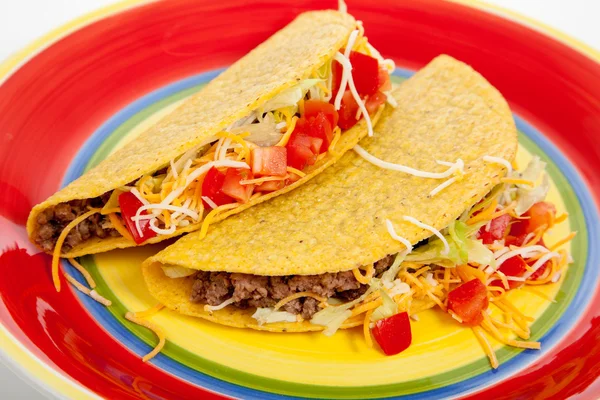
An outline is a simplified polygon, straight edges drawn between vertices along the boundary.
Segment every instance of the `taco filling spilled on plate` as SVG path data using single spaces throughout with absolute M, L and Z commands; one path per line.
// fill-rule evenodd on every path
M 159 123 L 67 187 L 33 209 L 28 222 L 30 237 L 41 249 L 54 255 L 53 274 L 58 291 L 58 257 L 71 257 L 159 241 L 198 229 L 205 235 L 210 224 L 297 187 L 329 166 L 365 136 L 373 136 L 373 127 L 386 102 L 394 106 L 394 100 L 388 96 L 392 86 L 389 75 L 394 69 L 393 61 L 384 59 L 368 42 L 361 22 L 343 12 L 324 11 L 305 13 L 239 61 Z M 131 173 L 122 173 L 132 166 L 126 158 L 143 158 L 144 154 L 157 165 L 153 169 L 139 166 Z M 235 99 L 230 112 L 219 109 L 229 96 Z M 224 118 L 211 116 L 221 110 Z

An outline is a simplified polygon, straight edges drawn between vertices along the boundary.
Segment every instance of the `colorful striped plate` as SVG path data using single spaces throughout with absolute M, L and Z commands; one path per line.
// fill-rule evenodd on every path
M 394 79 L 401 80 L 442 52 L 471 64 L 494 84 L 510 102 L 520 134 L 519 163 L 538 153 L 547 163 L 553 183 L 550 199 L 570 215 L 569 224 L 553 230 L 552 237 L 559 238 L 571 229 L 579 232 L 570 247 L 575 261 L 562 281 L 538 289 L 553 302 L 525 290 L 513 291 L 511 300 L 536 320 L 532 325 L 533 338 L 542 342 L 542 351 L 520 351 L 494 343 L 501 366 L 494 372 L 472 333 L 436 310 L 424 311 L 413 325 L 413 345 L 399 356 L 387 358 L 364 344 L 360 330 L 342 331 L 330 339 L 321 334 L 277 334 L 233 329 L 163 311 L 151 319 L 164 328 L 169 340 L 163 352 L 146 365 L 140 359 L 157 341 L 150 332 L 125 320 L 124 312 L 144 310 L 155 304 L 143 284 L 138 264 L 163 246 L 150 246 L 85 257 L 81 260 L 98 282 L 98 291 L 114 302 L 108 309 L 69 289 L 56 294 L 49 275 L 49 257 L 38 252 L 28 243 L 24 226 L 30 207 L 83 173 L 135 136 L 303 10 L 337 6 L 334 2 L 309 1 L 247 3 L 240 0 L 224 2 L 173 0 L 159 2 L 127 1 L 90 15 L 53 32 L 0 66 L 0 331 L 0 357 L 28 377 L 31 383 L 58 397 L 89 398 L 270 398 L 301 397 L 324 398 L 444 398 L 448 397 L 489 398 L 596 398 L 600 388 L 600 310 L 598 254 L 600 178 L 596 172 L 600 147 L 594 135 L 600 128 L 600 55 L 555 32 L 494 9 L 480 9 L 462 2 L 416 1 L 349 2 L 350 11 L 365 24 L 371 42 L 398 65 Z M 81 278 L 67 262 L 62 267 Z

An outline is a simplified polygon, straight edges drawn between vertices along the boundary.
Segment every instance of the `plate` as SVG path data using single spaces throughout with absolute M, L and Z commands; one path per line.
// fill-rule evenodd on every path
M 274 334 L 227 328 L 162 311 L 151 319 L 166 330 L 168 341 L 163 353 L 145 365 L 140 359 L 157 341 L 149 331 L 124 320 L 125 310 L 140 311 L 155 304 L 140 279 L 139 262 L 162 246 L 120 250 L 81 259 L 98 283 L 98 291 L 114 302 L 107 309 L 71 289 L 55 293 L 51 282 L 48 256 L 39 253 L 27 240 L 24 226 L 30 207 L 72 180 L 139 133 L 303 10 L 337 6 L 334 2 L 311 1 L 246 3 L 173 0 L 160 2 L 127 1 L 85 17 L 48 35 L 0 67 L 0 301 L 0 350 L 2 358 L 30 379 L 31 383 L 56 396 L 83 398 L 278 398 L 288 397 L 367 398 L 395 397 L 418 398 L 466 397 L 479 398 L 565 398 L 571 396 L 595 398 L 600 389 L 600 310 L 592 305 L 600 303 L 598 264 L 600 178 L 597 173 L 600 146 L 595 137 L 600 128 L 600 57 L 562 35 L 531 27 L 531 22 L 498 15 L 499 11 L 479 9 L 469 4 L 433 1 L 349 2 L 349 11 L 364 23 L 369 39 L 384 55 L 397 61 L 396 80 L 402 80 L 442 52 L 471 64 L 502 92 L 511 105 L 520 134 L 520 164 L 532 153 L 543 156 L 554 184 L 551 199 L 570 214 L 568 229 L 579 231 L 570 248 L 575 261 L 562 281 L 540 289 L 556 302 L 516 291 L 513 300 L 537 319 L 532 326 L 533 338 L 542 341 L 542 351 L 518 351 L 495 344 L 501 367 L 493 371 L 471 333 L 436 312 L 424 312 L 413 326 L 414 345 L 398 357 L 386 357 L 364 345 L 360 331 L 349 330 L 328 338 L 320 334 Z M 66 262 L 62 267 L 78 276 Z

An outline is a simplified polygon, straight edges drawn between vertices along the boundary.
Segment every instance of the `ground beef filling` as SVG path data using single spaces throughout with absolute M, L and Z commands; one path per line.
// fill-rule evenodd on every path
M 367 285 L 360 284 L 355 278 L 351 271 L 313 275 L 265 276 L 238 273 L 212 272 L 200 271 L 193 276 L 194 281 L 192 289 L 191 301 L 215 306 L 231 298 L 235 300 L 234 306 L 239 308 L 272 307 L 279 301 L 295 293 L 302 292 L 311 292 L 326 298 L 339 298 L 345 301 L 355 300 L 367 290 Z M 289 301 L 281 309 L 294 314 L 299 314 L 305 319 L 310 319 L 319 309 L 317 299 L 307 297 Z M 395 257 L 389 255 L 375 263 L 375 274 L 378 275 L 390 267 Z
M 49 252 L 53 251 L 59 236 L 66 226 L 77 217 L 88 211 L 88 206 L 102 208 L 110 196 L 110 192 L 94 199 L 78 200 L 74 200 L 67 203 L 62 203 L 47 209 L 40 213 L 37 217 L 38 228 L 34 235 L 34 240 L 44 251 Z M 94 214 L 77 225 L 66 237 L 62 250 L 64 252 L 93 237 L 105 238 L 108 237 L 117 237 L 121 235 L 113 228 L 108 216 L 99 214 Z

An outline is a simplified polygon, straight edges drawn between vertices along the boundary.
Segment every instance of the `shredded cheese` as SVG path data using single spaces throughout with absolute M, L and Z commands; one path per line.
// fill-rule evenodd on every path
M 501 178 L 500 182 L 504 183 L 516 185 L 518 184 L 523 185 L 533 186 L 536 184 L 535 183 L 529 180 L 517 178 L 508 178 L 504 177 L 506 178 Z
M 156 325 L 150 322 L 137 317 L 132 312 L 128 312 L 125 314 L 125 318 L 133 323 L 144 327 L 148 329 L 154 333 L 158 337 L 159 341 L 155 348 L 149 353 L 145 355 L 142 359 L 144 363 L 148 361 L 157 355 L 163 348 L 166 342 L 165 335 L 162 329 Z
M 366 160 L 375 165 L 381 168 L 402 172 L 415 176 L 424 178 L 439 179 L 447 178 L 456 172 L 462 170 L 464 167 L 464 163 L 460 158 L 445 171 L 438 173 L 422 171 L 406 166 L 400 164 L 396 164 L 384 161 L 370 154 L 359 145 L 355 145 L 353 148 L 354 151 Z M 435 161 L 439 164 L 443 163 L 440 161 Z
M 83 293 L 87 295 L 99 303 L 107 307 L 112 305 L 111 301 L 98 294 L 95 290 L 91 290 L 84 286 L 80 283 L 74 278 L 70 275 L 64 272 L 63 275 L 69 283 L 70 283 L 78 290 Z
M 235 299 L 233 297 L 229 299 L 224 301 L 220 304 L 213 306 L 207 304 L 203 307 L 205 311 L 210 312 L 217 311 L 222 309 L 231 304 L 235 303 Z
M 457 177 L 452 177 L 450 178 L 439 185 L 430 192 L 429 195 L 431 197 L 435 196 L 438 193 L 444 189 L 449 186 L 457 180 Z
M 364 284 L 369 284 L 371 279 L 372 279 L 374 272 L 374 267 L 372 264 L 367 267 L 365 274 L 366 275 L 362 275 L 359 268 L 353 269 L 352 272 L 355 278 L 359 283 Z
M 409 253 L 412 252 L 413 248 L 411 242 L 406 239 L 398 235 L 395 230 L 392 223 L 389 219 L 386 219 L 385 221 L 388 232 L 393 239 L 398 241 L 402 243 L 406 248 Z
M 267 176 L 259 178 L 245 180 L 241 180 L 238 182 L 242 185 L 249 185 L 260 184 L 265 182 L 274 181 L 281 181 L 287 179 L 287 176 Z
M 53 252 L 52 265 L 52 277 L 55 288 L 58 293 L 61 289 L 61 283 L 59 277 L 59 263 L 61 251 L 63 245 L 66 238 L 70 231 L 74 228 L 80 223 L 92 215 L 100 212 L 100 209 L 89 209 L 91 210 L 79 216 L 72 221 L 63 229 L 58 238 Z
M 216 215 L 222 211 L 223 211 L 235 208 L 240 204 L 237 203 L 231 203 L 233 204 L 228 204 L 220 206 L 210 211 L 204 219 L 199 233 L 199 240 L 203 239 L 206 235 L 208 231 L 209 226 L 212 222 Z
M 93 289 L 97 286 L 94 280 L 88 271 L 77 261 L 73 258 L 68 258 L 69 262 L 80 272 L 85 279 L 89 286 Z
M 310 292 L 299 292 L 288 296 L 276 303 L 274 307 L 273 308 L 274 311 L 276 311 L 289 302 L 303 297 L 311 297 L 317 300 L 322 303 L 327 301 L 327 299 L 314 293 Z
M 571 232 L 568 236 L 560 240 L 547 248 L 551 251 L 555 251 L 563 245 L 567 243 L 573 239 L 576 236 L 577 232 Z
M 513 166 L 512 168 L 511 162 L 503 158 L 486 155 L 487 156 L 483 156 L 483 160 L 487 162 L 500 164 L 506 167 L 507 169 L 507 175 L 509 176 L 511 175 L 513 171 Z
M 275 146 L 279 146 L 281 147 L 286 146 L 295 128 L 296 123 L 299 117 L 293 116 L 287 130 L 280 140 Z
M 306 173 L 303 172 L 295 168 L 288 166 L 286 169 L 286 170 L 288 173 L 292 173 L 300 177 L 301 178 L 306 176 Z
M 211 199 L 207 196 L 201 196 L 202 200 L 208 204 L 211 209 L 215 209 L 218 208 L 218 205 Z
M 338 93 L 338 97 L 336 97 L 336 103 L 340 93 L 343 95 L 342 86 L 345 90 L 345 86 L 343 82 L 345 76 L 352 95 L 357 103 L 362 113 L 366 123 L 369 137 L 373 137 L 373 129 L 372 122 L 365 105 L 363 101 L 360 97 L 355 86 L 351 72 L 352 68 L 351 64 L 347 56 L 343 55 L 339 52 L 335 55 L 334 59 L 342 65 L 343 69 L 342 82 Z M 346 52 L 350 51 L 350 47 L 346 47 Z M 338 111 L 340 107 L 336 106 L 336 108 Z M 341 97 L 340 99 L 340 106 L 341 104 Z
M 419 227 L 423 229 L 427 230 L 431 232 L 441 240 L 444 245 L 444 249 L 442 253 L 443 255 L 447 255 L 449 253 L 450 249 L 449 245 L 447 241 L 440 231 L 435 228 L 434 227 L 421 222 L 413 217 L 409 216 L 404 216 L 403 219 L 405 221 L 410 222 Z
M 127 239 L 133 242 L 133 238 L 129 232 L 122 223 L 119 217 L 114 213 L 109 213 L 108 216 L 113 228 L 115 228 L 120 235 Z
M 472 328 L 473 331 L 480 344 L 484 350 L 490 361 L 492 368 L 497 369 L 499 365 L 499 363 L 495 353 L 490 343 L 486 337 L 481 327 L 477 326 Z
M 363 323 L 363 332 L 365 340 L 366 343 L 369 348 L 373 347 L 371 336 L 370 327 L 370 320 L 372 315 L 375 310 L 376 309 L 372 309 L 366 312 Z

